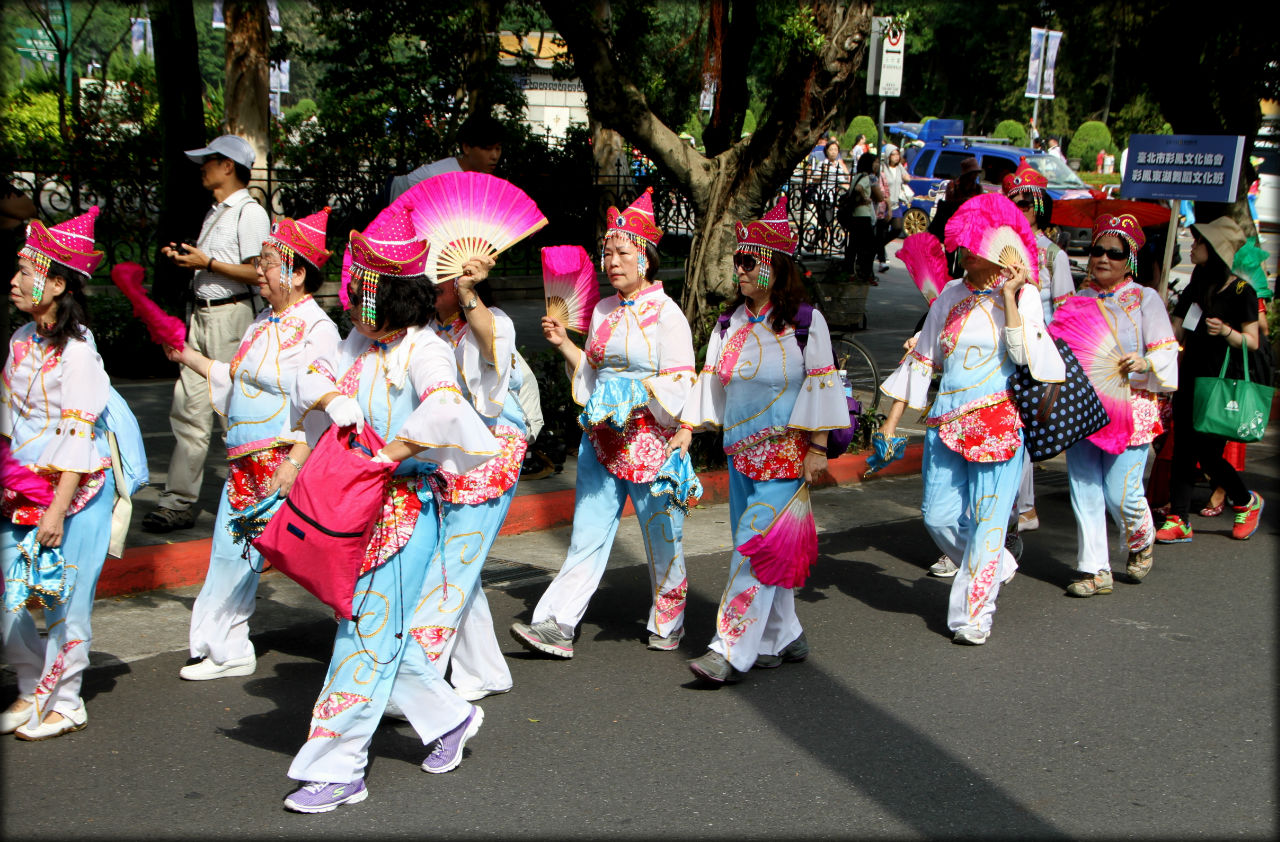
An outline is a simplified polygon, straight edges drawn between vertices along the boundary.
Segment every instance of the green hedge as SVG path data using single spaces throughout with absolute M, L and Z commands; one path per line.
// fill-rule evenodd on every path
M 1067 152 L 1068 158 L 1080 158 L 1081 172 L 1094 172 L 1096 168 L 1096 159 L 1099 151 L 1104 149 L 1119 159 L 1119 152 L 1113 142 L 1110 131 L 1105 124 L 1097 121 L 1087 121 L 1081 125 L 1071 139 Z

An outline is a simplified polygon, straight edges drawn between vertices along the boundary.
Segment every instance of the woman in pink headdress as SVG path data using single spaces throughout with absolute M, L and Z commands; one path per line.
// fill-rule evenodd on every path
M 411 619 L 438 544 L 437 472 L 461 475 L 498 455 L 502 447 L 460 391 L 453 349 L 426 326 L 434 314 L 436 287 L 425 275 L 428 243 L 417 239 L 406 208 L 393 206 L 392 213 L 376 218 L 365 232 L 351 232 L 351 278 L 348 288 L 353 330 L 335 351 L 317 359 L 300 378 L 293 399 L 310 443 L 331 421 L 339 427 L 368 425 L 386 442 L 373 461 L 396 463 L 355 586 L 356 617 L 340 621 L 324 684 L 313 710 L 307 738 L 288 771 L 302 786 L 284 800 L 286 809 L 309 813 L 327 812 L 367 798 L 364 778 L 370 741 L 389 701 L 401 710 L 425 745 L 433 746 L 421 767 L 429 773 L 448 773 L 461 762 L 464 746 L 483 724 L 483 712 L 454 693 L 410 633 Z
M 630 497 L 644 531 L 652 594 L 648 623 L 650 649 L 676 650 L 683 633 L 687 583 L 682 546 L 683 509 L 667 495 L 655 496 L 650 487 L 667 461 L 667 446 L 694 381 L 694 356 L 688 320 L 657 280 L 659 230 L 654 221 L 650 187 L 624 213 L 610 207 L 601 263 L 616 294 L 600 300 L 593 313 L 583 350 L 568 339 L 563 325 L 549 316 L 542 319 L 544 337 L 563 354 L 572 380 L 572 397 L 583 409 L 578 420 L 584 431 L 579 448 L 573 531 L 567 558 L 533 611 L 532 624 L 516 623 L 510 628 L 515 639 L 528 649 L 561 658 L 572 658 L 574 633 L 603 574 L 626 499 Z
M 703 369 L 669 447 L 687 452 L 694 429 L 721 429 L 730 464 L 730 517 L 734 547 L 765 531 L 804 482 L 810 482 L 825 469 L 828 431 L 848 426 L 849 410 L 836 374 L 828 328 L 821 314 L 804 301 L 804 286 L 792 256 L 797 245 L 787 222 L 785 195 L 762 219 L 736 225 L 737 245 L 733 258 L 740 292 L 712 332 Z M 790 588 L 764 584 L 756 577 L 748 558 L 735 551 L 730 563 L 730 575 L 717 612 L 715 633 L 706 653 L 688 663 L 695 675 L 717 684 L 736 681 L 752 667 L 770 668 L 807 658 L 809 648 L 795 611 L 794 593 Z
M 1016 365 L 1027 365 L 1035 379 L 1062 383 L 1066 371 L 1056 347 L 1045 330 L 1039 293 L 1021 288 L 1031 279 L 1030 267 L 1017 263 L 1011 269 L 979 256 L 988 235 L 1003 227 L 1013 231 L 1029 254 L 1034 254 L 1034 240 L 1026 220 L 1005 196 L 983 193 L 964 202 L 947 222 L 945 247 L 958 252 L 966 273 L 963 281 L 947 284 L 931 306 L 916 344 L 880 388 L 894 402 L 873 442 L 876 450 L 867 465 L 877 470 L 902 453 L 895 430 L 906 408 L 929 409 L 924 447 L 924 489 L 921 507 L 925 525 L 940 550 L 959 564 L 950 592 L 946 622 L 956 644 L 982 645 L 988 640 L 1001 586 L 1015 574 L 1017 563 L 1005 546 L 1005 532 L 1023 470 L 1023 425 L 1006 384 Z M 942 372 L 935 399 L 930 394 L 933 372 Z
M 181 669 L 180 677 L 192 681 L 253 674 L 257 665 L 247 623 L 253 612 L 262 558 L 241 533 L 232 537 L 231 520 L 272 497 L 285 498 L 310 451 L 302 433 L 290 430 L 289 398 L 297 379 L 317 357 L 333 353 L 340 339 L 336 326 L 312 296 L 324 280 L 319 270 L 332 253 L 325 249 L 328 207 L 299 221 L 287 218 L 277 221 L 256 260 L 260 294 L 269 305 L 250 325 L 230 363 L 212 360 L 187 346 L 180 350 L 166 346 L 166 355 L 208 379 L 212 407 L 226 418 L 229 470 L 215 523 L 209 570 L 192 610 L 190 634 L 191 663 Z
M 1151 570 L 1156 530 L 1144 490 L 1143 475 L 1150 443 L 1163 431 L 1157 400 L 1158 395 L 1178 389 L 1177 342 L 1164 302 L 1157 292 L 1136 282 L 1137 254 L 1146 241 L 1135 216 L 1101 216 L 1095 223 L 1089 263 L 1090 276 L 1078 294 L 1096 300 L 1123 355 L 1119 369 L 1127 376 L 1131 390 L 1132 432 L 1127 445 L 1119 454 L 1106 451 L 1088 439 L 1075 443 L 1066 453 L 1073 511 L 1078 525 L 1077 579 L 1067 587 L 1067 593 L 1081 598 L 1113 591 L 1106 523 L 1107 512 L 1122 528 L 1128 550 L 1127 573 L 1140 582 Z
M 93 597 L 108 549 L 115 486 L 107 440 L 99 420 L 109 399 L 110 382 L 86 325 L 87 303 L 83 289 L 104 256 L 94 249 L 93 234 L 98 207 L 48 230 L 39 220 L 30 223 L 26 244 L 19 252 L 19 270 L 10 281 L 9 302 L 33 319 L 12 335 L 0 390 L 0 436 L 6 479 L 0 506 L 0 548 L 5 584 L 2 624 L 5 659 L 17 673 L 19 699 L 0 716 L 0 733 L 17 732 L 18 739 L 43 741 L 87 726 L 87 709 L 79 695 L 83 672 L 89 661 Z M 29 598 L 43 604 L 47 635 L 42 638 L 27 607 Z

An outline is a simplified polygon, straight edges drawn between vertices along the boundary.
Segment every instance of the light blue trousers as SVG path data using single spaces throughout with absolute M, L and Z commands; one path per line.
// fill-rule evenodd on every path
M 802 479 L 752 480 L 729 465 L 730 519 L 735 550 L 730 561 L 729 576 L 716 616 L 716 631 L 709 648 L 723 655 L 735 669 L 744 672 L 751 668 L 759 654 L 775 655 L 800 636 L 803 630 L 796 615 L 794 591 L 789 588 L 762 584 L 755 576 L 749 561 L 736 549 L 755 535 L 765 532 L 779 511 L 785 506 L 800 487 Z
M 410 627 L 413 638 L 443 675 L 452 661 L 452 684 L 459 689 L 505 691 L 512 687 L 512 678 L 496 639 L 488 606 L 480 581 L 482 567 L 503 524 L 516 492 L 516 484 L 501 496 L 478 504 L 443 504 L 443 526 L 437 554 L 432 560 Z
M 1110 569 L 1106 517 L 1108 510 L 1113 519 L 1124 531 L 1125 544 L 1130 552 L 1142 550 L 1154 541 L 1154 523 L 1144 488 L 1144 474 L 1149 445 L 1130 446 L 1119 454 L 1110 454 L 1086 439 L 1070 447 L 1066 452 L 1071 502 L 1076 519 L 1078 543 L 1077 570 L 1090 574 Z
M 682 632 L 687 594 L 687 574 L 682 548 L 683 511 L 666 512 L 663 499 L 651 496 L 648 484 L 625 481 L 609 473 L 600 463 L 586 434 L 581 439 L 578 455 L 574 517 L 571 542 L 565 562 L 535 607 L 532 617 L 534 624 L 553 616 L 567 635 L 572 635 L 581 620 L 605 570 L 626 499 L 630 497 L 643 533 L 651 585 L 652 601 L 647 626 L 650 633 L 666 637 Z
M 952 584 L 948 607 L 948 628 L 953 631 L 967 626 L 990 631 L 1000 585 L 1016 570 L 1016 561 L 1004 547 L 1006 529 L 1021 479 L 1024 463 L 1022 446 L 1009 460 L 1001 462 L 970 462 L 944 444 L 935 428 L 926 431 L 924 454 L 924 485 L 922 507 L 925 525 L 938 548 L 960 566 Z
M 425 746 L 459 725 L 472 708 L 452 690 L 408 632 L 417 595 L 421 593 L 429 561 L 435 553 L 438 530 L 436 508 L 429 494 L 425 496 L 415 530 L 407 544 L 390 560 L 356 580 L 354 606 L 355 619 L 339 621 L 332 658 L 310 723 L 308 740 L 296 756 L 287 774 L 295 780 L 337 783 L 352 782 L 363 776 L 371 739 L 390 699 L 403 711 Z
M 0 610 L 4 657 L 16 673 L 19 695 L 35 695 L 31 723 L 39 723 L 48 711 L 53 710 L 65 715 L 82 705 L 79 695 L 84 671 L 88 665 L 92 638 L 91 618 L 97 582 L 103 569 L 110 538 L 111 514 L 115 496 L 114 474 L 108 469 L 104 474 L 103 486 L 84 508 L 64 520 L 62 552 L 66 564 L 76 566 L 76 580 L 66 601 L 43 610 L 47 634 L 42 639 L 31 613 L 25 607 L 13 612 Z M 0 523 L 0 559 L 6 572 L 15 564 L 19 555 L 17 546 L 35 526 L 20 526 L 7 521 Z

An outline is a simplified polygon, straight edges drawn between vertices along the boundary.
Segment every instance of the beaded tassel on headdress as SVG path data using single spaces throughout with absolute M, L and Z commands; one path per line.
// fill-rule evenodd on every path
M 281 258 L 280 277 L 280 281 L 281 291 L 287 294 L 291 290 L 292 278 L 294 270 L 293 263 L 295 255 L 293 251 L 282 243 L 276 242 L 276 246 Z
M 793 238 L 787 217 L 786 198 L 785 193 L 770 210 L 759 219 L 744 223 L 740 222 L 735 225 L 737 244 L 735 251 L 753 256 L 757 259 L 758 272 L 756 282 L 759 287 L 768 287 L 771 280 L 773 252 L 794 255 L 798 241 Z
M 361 320 L 367 325 L 373 326 L 377 324 L 376 302 L 379 277 L 377 273 L 357 264 L 352 266 L 352 274 L 360 280 Z
M 31 261 L 36 268 L 32 292 L 32 303 L 39 305 L 42 301 L 47 275 L 52 261 L 48 256 L 27 245 L 21 250 L 20 255 Z

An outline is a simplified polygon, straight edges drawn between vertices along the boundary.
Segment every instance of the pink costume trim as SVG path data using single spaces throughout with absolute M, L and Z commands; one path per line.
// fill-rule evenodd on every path
M 476 504 L 500 497 L 518 482 L 522 464 L 527 448 L 527 440 L 515 429 L 505 425 L 497 425 L 490 430 L 501 443 L 500 454 L 461 476 L 442 469 L 437 470 L 444 483 L 442 497 L 448 502 L 454 504 Z

